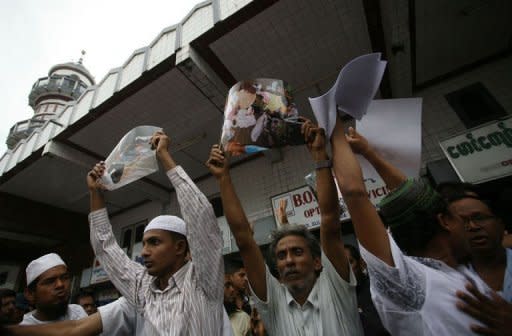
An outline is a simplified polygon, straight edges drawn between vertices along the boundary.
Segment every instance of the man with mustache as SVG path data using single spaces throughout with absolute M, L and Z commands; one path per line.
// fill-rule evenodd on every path
M 437 189 L 448 205 L 448 210 L 450 215 L 464 223 L 470 248 L 471 260 L 470 264 L 473 269 L 494 291 L 501 292 L 507 301 L 512 302 L 512 250 L 504 248 L 502 244 L 505 228 L 500 214 L 496 213 L 490 203 L 479 195 L 475 186 L 468 183 L 453 182 L 440 184 Z
M 219 146 L 213 146 L 207 165 L 219 182 L 223 206 L 228 223 L 234 235 L 247 272 L 250 288 L 254 296 L 255 305 L 260 313 L 266 329 L 270 335 L 363 335 L 358 314 L 355 289 L 356 281 L 345 255 L 341 232 L 339 204 L 336 189 L 330 168 L 330 162 L 326 149 L 325 131 L 308 122 L 304 123 L 301 130 L 317 168 L 317 181 L 318 201 L 322 215 L 320 232 L 321 244 L 317 242 L 314 236 L 302 225 L 289 224 L 273 234 L 269 250 L 280 279 L 275 278 L 266 267 L 262 253 L 253 237 L 249 223 L 234 188 L 229 172 L 228 162 Z
M 27 286 L 25 293 L 26 298 L 35 305 L 36 309 L 24 315 L 21 325 L 31 325 L 42 324 L 65 320 L 77 320 L 88 316 L 81 306 L 74 304 L 68 304 L 70 293 L 70 281 L 71 277 L 69 273 L 66 265 L 59 255 L 51 253 L 32 261 L 26 268 Z

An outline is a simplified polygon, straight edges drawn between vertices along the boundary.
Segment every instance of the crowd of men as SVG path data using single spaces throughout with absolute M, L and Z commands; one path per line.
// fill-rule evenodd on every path
M 151 220 L 144 231 L 142 256 L 145 265 L 132 261 L 116 242 L 106 209 L 101 178 L 106 166 L 100 161 L 87 175 L 91 211 L 89 216 L 91 245 L 97 258 L 122 297 L 111 303 L 97 308 L 91 293 L 80 293 L 76 299 L 77 304 L 70 304 L 70 275 L 64 261 L 56 254 L 47 254 L 31 262 L 26 268 L 27 284 L 25 296 L 33 309 L 21 315 L 16 307 L 16 292 L 0 290 L 2 335 L 292 335 L 512 335 L 512 252 L 504 238 L 506 214 L 482 197 L 474 186 L 462 183 L 445 183 L 434 190 L 426 181 L 410 179 L 379 155 L 361 134 L 351 128 L 345 131 L 342 121 L 338 120 L 331 138 L 326 137 L 324 130 L 306 120 L 302 127 L 302 133 L 316 168 L 316 192 L 321 214 L 320 241 L 302 223 L 286 223 L 272 233 L 267 261 L 256 241 L 230 175 L 229 159 L 218 145 L 213 146 L 206 164 L 218 183 L 225 215 L 239 250 L 241 261 L 224 264 L 222 236 L 211 203 L 169 153 L 170 139 L 162 132 L 157 132 L 151 140 L 159 160 L 176 193 L 182 216 L 160 215 Z M 391 191 L 379 205 L 380 214 L 368 198 L 360 166 L 355 154 L 360 154 L 372 164 Z M 335 179 L 349 211 L 359 246 L 344 244 Z M 329 139 L 332 157 L 328 153 Z

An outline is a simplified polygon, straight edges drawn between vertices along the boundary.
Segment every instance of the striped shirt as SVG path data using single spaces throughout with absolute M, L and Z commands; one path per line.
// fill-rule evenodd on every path
M 131 260 L 119 246 L 114 237 L 106 209 L 100 209 L 89 214 L 91 242 L 94 252 L 115 286 L 130 303 L 135 306 L 139 314 L 143 316 L 145 323 L 149 323 L 163 335 L 221 335 L 223 322 L 223 284 L 224 270 L 222 254 L 223 243 L 221 233 L 211 204 L 179 165 L 166 173 L 175 189 L 183 218 L 187 225 L 187 236 L 192 260 L 186 264 L 169 279 L 168 286 L 163 290 L 159 290 L 155 283 L 156 278 L 148 274 L 145 267 Z
M 333 265 L 326 255 L 322 254 L 322 262 L 323 268 L 314 285 L 306 301 L 302 306 L 297 303 L 286 287 L 273 276 L 267 266 L 266 271 L 267 299 L 266 303 L 257 297 L 250 286 L 256 308 L 260 313 L 264 325 L 269 335 L 290 336 L 329 336 L 333 335 L 350 336 L 362 336 L 363 332 L 358 311 L 356 292 L 356 278 L 350 267 L 349 281 L 344 280 L 338 273 Z

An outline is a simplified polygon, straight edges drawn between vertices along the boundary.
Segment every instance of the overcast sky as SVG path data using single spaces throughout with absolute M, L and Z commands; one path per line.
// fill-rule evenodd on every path
M 87 51 L 83 63 L 98 83 L 110 69 L 121 66 L 135 50 L 148 45 L 163 29 L 182 20 L 199 0 L 149 0 L 145 1 L 125 0 L 90 0 L 86 1 L 70 0 L 0 0 L 0 40 L 1 44 L 0 61 L 0 103 L 2 107 L 0 113 L 0 157 L 7 149 L 5 143 L 10 127 L 18 121 L 30 118 L 34 114 L 28 103 L 28 95 L 33 84 L 38 78 L 47 76 L 49 68 L 56 64 L 72 61 L 78 61 L 82 49 Z

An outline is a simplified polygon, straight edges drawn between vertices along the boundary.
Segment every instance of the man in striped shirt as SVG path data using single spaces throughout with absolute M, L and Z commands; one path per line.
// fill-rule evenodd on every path
M 218 335 L 222 334 L 223 316 L 223 286 L 224 274 L 222 252 L 222 236 L 211 204 L 179 165 L 177 166 L 168 151 L 169 139 L 163 132 L 157 132 L 152 138 L 152 144 L 156 149 L 156 154 L 176 192 L 184 220 L 174 216 L 159 216 L 152 220 L 145 229 L 142 254 L 145 266 L 132 261 L 119 246 L 114 237 L 101 191 L 102 187 L 100 178 L 105 170 L 104 163 L 97 164 L 87 176 L 88 187 L 90 191 L 91 211 L 89 216 L 91 241 L 96 256 L 105 269 L 110 279 L 123 296 L 143 315 L 144 321 L 163 335 Z M 189 250 L 192 262 L 186 257 Z

